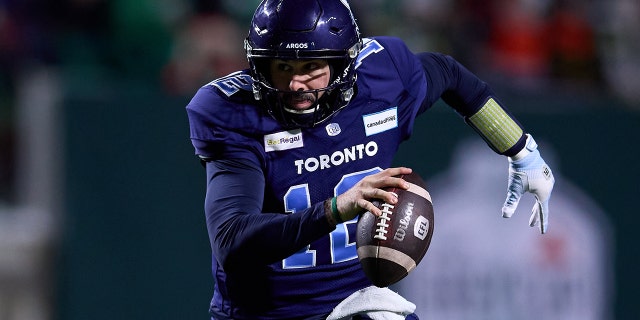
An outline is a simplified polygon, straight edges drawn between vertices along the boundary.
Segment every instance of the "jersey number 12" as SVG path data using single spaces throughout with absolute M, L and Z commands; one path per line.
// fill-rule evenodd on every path
M 330 258 L 332 264 L 346 261 L 357 258 L 355 240 L 351 239 L 350 235 L 355 235 L 355 228 L 357 223 L 357 217 L 338 225 L 334 231 L 329 234 L 330 242 L 329 248 L 314 248 L 312 244 L 283 260 L 282 265 L 283 269 L 305 268 L 317 266 L 318 250 L 329 250 Z M 311 206 L 308 183 L 290 187 L 284 198 L 285 210 L 290 213 L 305 209 Z M 379 167 L 345 175 L 342 178 L 334 188 L 334 196 L 341 194 L 350 188 L 363 178 L 369 175 L 382 171 Z

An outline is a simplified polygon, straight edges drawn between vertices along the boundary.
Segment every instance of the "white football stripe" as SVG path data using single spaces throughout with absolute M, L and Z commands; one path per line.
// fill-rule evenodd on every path
M 432 202 L 432 199 L 429 192 L 423 188 L 415 184 L 411 183 L 409 183 L 410 186 L 408 190 L 407 191 L 411 192 L 420 196 L 426 199 L 430 202 Z
M 414 269 L 416 265 L 415 261 L 409 256 L 397 250 L 391 248 L 371 245 L 362 246 L 357 249 L 357 252 L 360 259 L 369 258 L 379 258 L 395 262 L 399 264 L 407 270 L 407 273 Z

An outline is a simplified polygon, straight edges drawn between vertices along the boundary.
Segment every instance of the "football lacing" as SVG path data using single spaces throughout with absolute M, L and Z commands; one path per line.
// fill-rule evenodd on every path
M 382 213 L 380 217 L 378 217 L 378 221 L 376 224 L 377 228 L 376 230 L 376 234 L 374 235 L 374 239 L 385 240 L 387 239 L 386 235 L 388 232 L 387 228 L 389 227 L 388 221 L 392 218 L 389 216 L 393 214 L 392 210 L 394 207 L 393 205 L 386 203 L 382 203 Z M 397 194 L 393 193 L 396 197 L 397 199 Z

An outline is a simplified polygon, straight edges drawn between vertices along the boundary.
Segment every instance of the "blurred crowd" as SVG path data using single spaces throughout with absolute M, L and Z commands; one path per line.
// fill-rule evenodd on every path
M 402 36 L 414 50 L 440 51 L 451 54 L 475 72 L 518 81 L 518 85 L 555 84 L 557 80 L 582 85 L 596 85 L 603 89 L 609 89 L 637 102 L 639 98 L 620 86 L 637 87 L 638 77 L 623 74 L 638 68 L 638 28 L 640 24 L 640 2 L 629 0 L 370 0 L 365 1 L 351 0 L 364 36 L 384 34 Z M 161 80 L 166 91 L 188 95 L 203 82 L 246 65 L 241 44 L 257 1 L 207 0 L 60 0 L 0 0 L 0 78 L 3 97 L 11 95 L 12 79 L 30 64 L 37 63 L 58 65 L 74 68 L 85 77 L 93 74 L 144 79 L 148 81 Z
M 551 91 L 560 79 L 564 84 L 592 85 L 618 94 L 637 103 L 637 83 L 640 79 L 631 72 L 638 69 L 638 28 L 640 24 L 640 3 L 634 0 L 372 0 L 363 1 L 351 0 L 364 36 L 384 34 L 404 37 L 414 50 L 440 51 L 451 54 L 475 72 L 506 79 L 505 83 L 527 86 L 551 86 Z M 172 93 L 189 95 L 202 83 L 246 65 L 241 44 L 257 1 L 209 0 L 60 0 L 0 0 L 0 88 L 4 104 L 9 104 L 14 79 L 24 69 L 35 63 L 57 65 L 71 68 L 69 74 L 85 77 L 124 77 L 152 81 L 159 80 L 164 89 Z
M 54 68 L 64 81 L 65 94 L 102 94 L 113 83 L 130 83 L 129 90 L 140 90 L 145 87 L 158 88 L 167 94 L 189 96 L 200 86 L 215 78 L 246 66 L 242 45 L 253 11 L 260 0 L 57 0 L 0 0 L 0 150 L 0 196 L 10 196 L 5 181 L 11 180 L 12 157 L 7 156 L 13 148 L 12 120 L 15 114 L 14 99 L 21 78 L 33 68 Z M 551 92 L 562 91 L 583 93 L 603 92 L 623 101 L 633 109 L 640 110 L 640 3 L 635 0 L 351 0 L 363 35 L 393 35 L 403 37 L 414 51 L 437 51 L 450 54 L 493 84 L 520 91 Z
M 393 33 L 405 38 L 413 49 L 444 52 L 450 54 L 494 85 L 504 86 L 518 91 L 529 90 L 544 92 L 568 91 L 572 93 L 606 92 L 625 101 L 631 106 L 640 109 L 640 49 L 640 37 L 636 30 L 640 30 L 640 2 L 633 0 L 482 0 L 413 0 L 393 1 L 378 0 L 374 1 L 352 1 L 360 14 L 360 19 L 366 33 Z

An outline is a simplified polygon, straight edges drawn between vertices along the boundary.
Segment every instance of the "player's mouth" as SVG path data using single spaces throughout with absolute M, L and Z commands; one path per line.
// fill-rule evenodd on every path
M 298 110 L 304 110 L 309 108 L 315 105 L 316 101 L 316 96 L 312 93 L 307 93 L 292 94 L 285 96 L 285 100 L 287 104 L 291 109 Z

